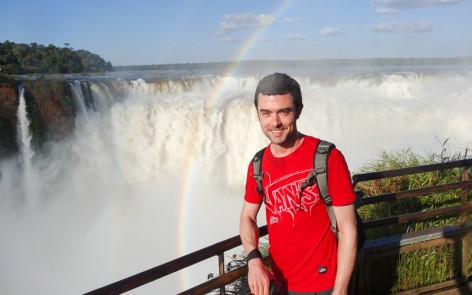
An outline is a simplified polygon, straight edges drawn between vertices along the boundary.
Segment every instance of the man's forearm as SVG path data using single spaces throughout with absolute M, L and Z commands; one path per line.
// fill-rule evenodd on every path
M 355 263 L 357 248 L 357 233 L 354 226 L 354 230 L 351 229 L 343 233 L 339 232 L 338 249 L 338 257 L 337 270 L 334 289 L 333 295 L 336 294 L 347 294 L 348 287 L 350 279 L 351 278 Z
M 247 254 L 251 251 L 256 248 L 258 248 L 259 234 L 259 230 L 257 226 L 257 223 L 249 218 L 241 218 L 240 227 L 240 236 L 242 244 Z

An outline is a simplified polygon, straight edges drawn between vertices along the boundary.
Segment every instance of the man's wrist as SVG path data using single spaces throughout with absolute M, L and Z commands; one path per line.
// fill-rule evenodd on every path
M 248 253 L 247 257 L 246 258 L 246 262 L 248 262 L 253 259 L 260 258 L 258 259 L 262 259 L 262 255 L 258 248 L 256 248 L 254 249 Z

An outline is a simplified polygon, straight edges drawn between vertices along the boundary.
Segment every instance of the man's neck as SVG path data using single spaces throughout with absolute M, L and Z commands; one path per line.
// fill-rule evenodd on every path
M 272 154 L 276 157 L 281 158 L 279 157 L 284 157 L 290 154 L 296 150 L 302 143 L 303 141 L 304 135 L 298 132 L 297 132 L 292 140 L 290 140 L 286 143 L 281 145 L 277 144 L 271 144 L 270 146 Z

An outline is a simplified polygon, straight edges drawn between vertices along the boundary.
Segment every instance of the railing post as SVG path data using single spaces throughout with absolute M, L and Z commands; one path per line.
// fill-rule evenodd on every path
M 462 276 L 465 280 L 465 282 L 468 282 L 468 264 L 470 252 L 470 242 L 471 234 L 467 233 L 463 236 L 461 245 L 462 255 L 462 259 L 461 272 Z
M 219 276 L 224 275 L 225 271 L 224 254 L 225 253 L 220 253 L 218 254 L 219 270 Z M 221 295 L 225 295 L 225 286 L 221 286 L 220 289 L 220 293 Z
M 468 203 L 469 201 L 468 199 L 469 191 L 472 189 L 468 188 L 462 188 L 460 194 L 461 204 L 463 205 Z M 463 181 L 467 181 L 469 178 L 469 169 L 471 169 L 471 167 L 468 167 L 463 169 L 461 180 Z M 467 212 L 462 212 L 464 213 L 460 214 L 460 223 L 461 227 L 463 227 L 467 221 Z
M 469 232 L 462 237 L 461 246 L 461 275 L 465 280 L 466 283 L 468 280 L 468 266 L 470 251 L 470 240 L 471 236 Z M 460 193 L 461 203 L 463 206 L 469 202 L 468 197 L 469 199 L 469 194 L 471 190 L 470 188 L 463 188 Z M 467 167 L 463 169 L 462 177 L 462 181 L 467 181 L 469 178 L 469 170 L 472 167 Z M 467 212 L 465 212 L 460 215 L 460 226 L 463 227 L 466 225 L 467 219 Z
M 351 278 L 349 294 L 353 295 L 362 294 L 366 294 L 365 269 L 365 256 L 364 249 L 361 249 L 357 254 L 356 260 L 356 264 Z

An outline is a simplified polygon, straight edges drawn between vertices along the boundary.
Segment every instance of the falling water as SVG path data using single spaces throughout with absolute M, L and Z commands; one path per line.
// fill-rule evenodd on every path
M 132 275 L 237 234 L 247 166 L 255 151 L 268 143 L 260 130 L 252 99 L 255 87 L 262 74 L 243 74 L 225 77 L 205 74 L 198 77 L 155 81 L 141 79 L 106 81 L 91 78 L 71 83 L 78 121 L 72 135 L 60 142 L 49 143 L 47 154 L 34 155 L 27 132 L 22 132 L 21 173 L 17 171 L 17 161 L 0 162 L 0 237 L 0 294 L 80 294 Z M 453 152 L 472 146 L 470 107 L 472 101 L 471 72 L 447 74 L 423 74 L 415 72 L 382 73 L 376 68 L 372 73 L 337 76 L 312 75 L 304 69 L 288 69 L 289 73 L 301 83 L 305 105 L 298 125 L 302 132 L 335 142 L 345 155 L 352 172 L 376 157 L 380 150 L 391 151 L 410 147 L 417 153 L 440 146 L 435 138 L 448 139 Z M 189 271 L 185 276 L 166 278 L 137 289 L 133 294 L 174 294 L 206 279 L 206 275 L 218 268 L 216 259 L 210 268 Z M 7 200 L 35 196 L 32 192 L 38 192 L 37 202 L 42 204 L 24 213 L 18 204 L 7 206 Z M 25 122 L 27 115 L 19 111 L 19 119 Z
M 38 198 L 37 183 L 37 175 L 33 165 L 33 161 L 35 154 L 34 150 L 32 147 L 32 135 L 30 131 L 30 122 L 28 118 L 25 96 L 24 95 L 24 89 L 23 85 L 18 86 L 19 96 L 19 104 L 17 113 L 18 123 L 17 127 L 18 131 L 20 153 L 19 154 L 19 160 L 23 175 L 22 181 L 23 181 L 24 196 L 29 204 L 35 204 Z
M 24 95 L 24 88 L 21 84 L 18 88 L 19 92 L 19 104 L 17 116 L 18 120 L 18 131 L 20 150 L 21 159 L 20 160 L 23 167 L 25 171 L 30 171 L 32 166 L 32 160 L 34 156 L 34 152 L 31 146 L 31 141 L 32 137 L 30 133 L 29 128 L 30 123 L 27 114 L 26 103 Z
M 72 81 L 74 82 L 70 82 L 72 93 L 73 91 L 73 100 L 74 106 L 76 113 L 82 115 L 86 115 L 87 113 L 87 109 L 85 101 L 86 101 L 83 92 L 81 88 L 81 83 L 78 81 Z

